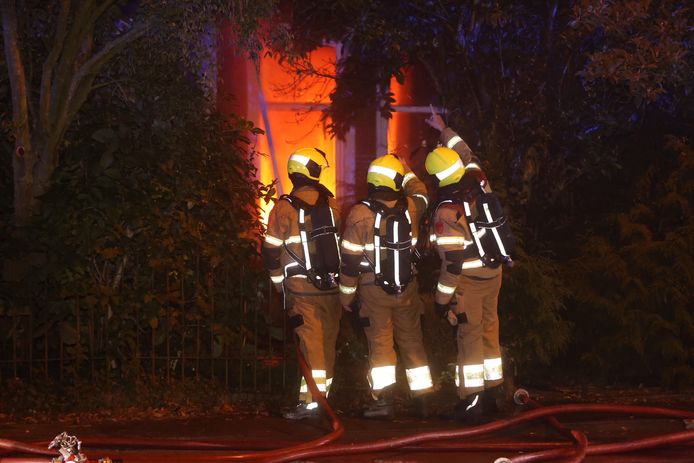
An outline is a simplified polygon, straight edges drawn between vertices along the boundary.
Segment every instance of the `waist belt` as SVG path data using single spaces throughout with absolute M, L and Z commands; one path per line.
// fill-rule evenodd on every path
M 300 277 L 307 278 L 307 274 L 305 269 L 295 263 L 286 265 L 284 269 L 284 273 L 286 278 L 295 277 Z
M 498 275 L 497 275 L 490 277 L 483 277 L 467 275 L 463 275 L 463 277 L 469 279 L 477 281 L 485 281 L 492 280 L 498 277 Z

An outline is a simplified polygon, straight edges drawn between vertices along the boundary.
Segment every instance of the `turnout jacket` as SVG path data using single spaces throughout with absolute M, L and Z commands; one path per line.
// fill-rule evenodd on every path
M 293 294 L 310 295 L 337 294 L 338 288 L 324 292 L 318 289 L 303 275 L 297 275 L 286 278 L 285 267 L 296 262 L 287 251 L 285 246 L 301 259 L 305 259 L 299 232 L 299 222 L 298 211 L 286 200 L 278 200 L 269 214 L 266 235 L 262 249 L 263 260 L 270 274 L 270 278 L 278 291 L 282 291 L 283 286 Z M 294 189 L 291 194 L 297 197 L 310 205 L 314 205 L 319 197 L 319 187 L 328 190 L 321 186 L 305 185 Z M 328 195 L 328 203 L 333 212 L 334 219 L 338 230 L 340 225 L 340 217 L 337 203 L 332 195 Z
M 494 269 L 482 266 L 476 251 L 476 247 L 468 225 L 462 205 L 443 201 L 438 207 L 434 219 L 434 227 L 433 234 L 430 238 L 436 242 L 438 253 L 442 263 L 435 298 L 435 303 L 444 305 L 449 303 L 458 285 L 458 281 L 461 276 L 466 276 L 475 279 L 491 279 L 502 272 L 501 266 Z M 440 142 L 458 153 L 466 169 L 480 168 L 479 162 L 473 155 L 472 151 L 462 138 L 450 128 L 445 128 L 440 134 Z M 484 187 L 485 192 L 492 192 L 488 182 Z
M 347 307 L 355 300 L 358 285 L 375 285 L 375 276 L 369 262 L 374 262 L 374 245 L 373 241 L 375 214 L 368 206 L 358 203 L 352 207 L 346 220 L 341 245 L 342 264 L 340 275 L 340 299 L 343 306 Z M 426 188 L 423 182 L 406 166 L 406 171 L 403 181 L 403 190 L 406 197 L 412 226 L 412 247 L 416 246 L 419 221 L 427 209 L 428 199 Z M 393 207 L 397 201 L 397 197 L 394 192 L 375 192 L 369 196 L 369 201 L 379 201 L 389 207 Z

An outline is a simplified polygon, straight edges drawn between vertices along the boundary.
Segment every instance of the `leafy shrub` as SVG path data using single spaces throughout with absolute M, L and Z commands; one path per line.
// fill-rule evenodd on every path
M 182 50 L 166 44 L 164 38 L 155 35 L 134 45 L 113 63 L 67 136 L 53 188 L 42 199 L 42 214 L 31 227 L 21 230 L 2 228 L 3 281 L 0 287 L 0 316 L 0 336 L 4 353 L 12 346 L 23 359 L 33 354 L 32 370 L 58 375 L 57 357 L 62 358 L 59 371 L 72 381 L 81 376 L 106 372 L 106 378 L 135 378 L 145 372 L 155 375 L 200 375 L 200 365 L 185 361 L 187 357 L 206 358 L 205 366 L 214 371 L 216 359 L 229 355 L 228 346 L 233 345 L 233 355 L 262 355 L 267 345 L 251 349 L 257 342 L 253 309 L 260 306 L 263 291 L 256 251 L 262 231 L 255 205 L 267 191 L 256 179 L 250 137 L 262 132 L 244 119 L 217 115 L 208 92 L 181 63 Z
M 670 138 L 669 143 L 670 153 L 644 171 L 639 181 L 634 184 L 633 195 L 636 200 L 628 211 L 606 215 L 592 228 L 581 250 L 581 255 L 570 262 L 569 273 L 572 293 L 571 316 L 577 327 L 572 350 L 580 358 L 584 371 L 604 379 L 655 382 L 672 387 L 681 387 L 694 385 L 694 373 L 691 367 L 694 355 L 694 321 L 691 310 L 691 302 L 694 298 L 694 224 L 693 217 L 694 167 L 692 147 L 680 139 Z

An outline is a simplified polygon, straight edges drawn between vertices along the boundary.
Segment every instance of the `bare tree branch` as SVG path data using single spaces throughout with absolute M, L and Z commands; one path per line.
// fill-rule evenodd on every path
M 134 26 L 127 32 L 108 43 L 104 47 L 81 66 L 71 80 L 70 88 L 60 114 L 57 114 L 53 122 L 54 127 L 49 142 L 49 147 L 57 146 L 69 124 L 77 113 L 91 91 L 94 79 L 101 68 L 127 45 L 144 34 L 147 28 L 147 24 L 141 23 Z
M 92 15 L 89 20 L 91 24 L 94 24 L 109 8 L 115 4 L 117 0 L 104 0 L 94 11 Z
M 43 65 L 41 86 L 40 91 L 39 116 L 39 132 L 47 131 L 50 126 L 49 114 L 50 116 L 52 98 L 51 97 L 53 70 L 63 49 L 67 33 L 67 27 L 69 16 L 71 0 L 61 0 L 61 5 L 52 48 Z
M 126 45 L 143 35 L 147 29 L 146 23 L 140 23 L 133 26 L 130 30 L 103 46 L 103 48 L 82 65 L 73 78 L 68 96 L 68 103 L 71 107 L 68 114 L 74 114 L 81 104 L 75 108 L 76 98 L 85 86 L 91 89 L 91 85 L 96 75 L 104 65 L 123 49 Z
M 24 65 L 22 60 L 17 29 L 16 5 L 14 0 L 2 0 L 1 6 L 2 16 L 4 49 L 5 53 L 12 94 L 13 115 L 13 119 L 15 126 L 15 130 L 29 132 L 28 120 L 29 116 L 28 109 L 28 98 L 26 77 Z
M 120 260 L 117 267 L 111 286 L 114 290 L 118 288 L 122 280 L 125 268 L 128 262 L 128 256 L 124 255 Z
M 72 24 L 65 40 L 64 44 L 53 80 L 51 93 L 52 97 L 52 101 L 50 105 L 51 111 L 49 114 L 49 123 L 52 127 L 64 112 L 71 85 L 73 75 L 79 65 L 78 57 L 83 47 L 82 39 L 85 28 L 90 29 L 89 25 L 85 24 L 88 20 L 96 6 L 94 0 L 84 0 L 80 4 L 71 22 Z

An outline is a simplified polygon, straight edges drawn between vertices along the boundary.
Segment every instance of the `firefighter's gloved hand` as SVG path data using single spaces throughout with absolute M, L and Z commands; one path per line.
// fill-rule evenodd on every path
M 443 304 L 435 303 L 435 310 L 436 314 L 442 318 L 446 318 L 447 312 L 451 311 L 448 304 Z
M 442 318 L 446 319 L 451 326 L 455 326 L 459 323 L 455 314 L 450 308 L 448 304 L 443 304 L 435 303 L 435 310 L 437 314 Z
M 446 315 L 446 318 L 450 325 L 454 327 L 458 325 L 458 318 L 456 314 L 451 310 L 449 310 Z
M 446 128 L 446 124 L 441 116 L 435 112 L 432 106 L 430 104 L 431 116 L 424 121 L 430 126 L 440 132 Z

